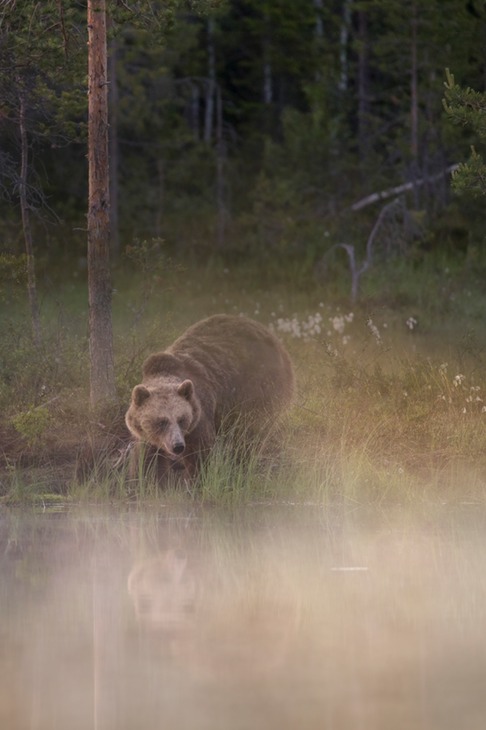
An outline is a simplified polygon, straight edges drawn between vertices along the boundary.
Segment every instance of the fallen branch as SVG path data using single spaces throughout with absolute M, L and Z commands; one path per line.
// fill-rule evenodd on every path
M 378 192 L 374 193 L 363 198 L 349 207 L 353 211 L 357 211 L 380 200 L 386 200 L 387 198 L 399 195 L 407 191 L 431 182 L 435 182 L 458 169 L 459 164 L 457 163 L 447 167 L 439 173 L 416 180 Z

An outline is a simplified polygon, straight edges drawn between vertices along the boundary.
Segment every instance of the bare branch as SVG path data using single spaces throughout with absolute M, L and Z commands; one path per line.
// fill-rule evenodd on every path
M 459 167 L 458 163 L 446 167 L 446 169 L 434 175 L 422 178 L 391 188 L 368 195 L 350 206 L 351 211 L 357 211 L 374 203 L 395 196 L 397 196 L 416 187 L 429 183 L 435 182 L 455 171 Z
M 384 206 L 381 210 L 370 234 L 368 238 L 366 249 L 366 254 L 367 268 L 371 265 L 373 245 L 376 237 L 386 217 L 393 211 L 402 206 L 403 202 L 401 198 L 396 198 L 396 199 Z
M 399 239 L 403 240 L 403 237 L 393 233 L 393 228 L 399 227 L 402 233 L 408 222 L 407 213 L 403 196 L 385 205 L 381 210 L 367 240 L 364 258 L 359 265 L 356 260 L 356 249 L 354 244 L 339 243 L 332 246 L 327 250 L 316 266 L 316 272 L 325 272 L 327 260 L 333 251 L 342 248 L 346 253 L 348 258 L 351 277 L 351 300 L 353 304 L 358 298 L 360 278 L 372 265 L 373 255 L 377 242 L 378 235 L 385 225 L 392 226 L 392 231 L 390 235 L 386 235 L 388 231 L 385 227 L 385 236 L 388 240 L 391 234 L 392 240 Z M 396 250 L 397 245 L 387 247 L 389 253 L 392 248 Z M 408 237 L 414 234 L 409 233 Z

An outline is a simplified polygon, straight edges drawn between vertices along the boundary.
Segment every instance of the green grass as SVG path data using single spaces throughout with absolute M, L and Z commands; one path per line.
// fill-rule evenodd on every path
M 20 292 L 4 292 L 10 306 L 2 311 L 0 322 L 0 495 L 20 501 L 44 492 L 67 494 L 74 500 L 160 499 L 160 493 L 150 476 L 140 479 L 136 491 L 122 470 L 112 468 L 125 442 L 123 415 L 133 386 L 139 381 L 142 361 L 148 353 L 165 347 L 193 321 L 217 312 L 243 313 L 273 327 L 291 352 L 299 382 L 296 401 L 271 449 L 236 449 L 231 439 L 220 439 L 196 484 L 170 485 L 163 497 L 229 504 L 253 501 L 348 501 L 352 503 L 406 502 L 420 499 L 483 500 L 486 475 L 486 390 L 485 363 L 486 329 L 479 315 L 486 305 L 481 279 L 459 265 L 431 259 L 416 263 L 402 261 L 391 271 L 378 268 L 363 280 L 363 297 L 353 308 L 347 300 L 348 282 L 345 269 L 333 286 L 333 302 L 328 298 L 325 286 L 309 279 L 292 280 L 291 271 L 276 267 L 271 276 L 251 262 L 234 269 L 221 265 L 185 267 L 164 262 L 152 270 L 145 263 L 137 274 L 131 265 L 115 272 L 113 312 L 119 410 L 99 418 L 89 414 L 85 284 L 78 275 L 41 292 L 44 342 L 40 352 L 33 347 L 25 301 Z M 92 454 L 88 478 L 76 478 L 74 466 L 82 451 Z

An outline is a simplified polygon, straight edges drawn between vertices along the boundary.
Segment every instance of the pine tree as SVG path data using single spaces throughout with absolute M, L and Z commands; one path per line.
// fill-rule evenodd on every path
M 486 93 L 475 91 L 468 87 L 464 88 L 457 84 L 453 75 L 447 68 L 446 73 L 444 107 L 447 116 L 453 123 L 462 127 L 471 132 L 478 142 L 471 147 L 470 159 L 459 164 L 453 175 L 453 187 L 458 194 L 468 194 L 474 197 L 481 197 L 486 196 L 486 165 L 481 152 L 477 150 L 477 145 L 483 148 L 486 141 Z
M 108 123 L 107 33 L 105 0 L 88 0 L 87 9 L 88 44 L 88 144 L 89 196 L 87 221 L 88 233 L 89 338 L 90 360 L 90 399 L 92 407 L 114 402 L 116 397 L 111 309 L 110 235 L 109 200 Z

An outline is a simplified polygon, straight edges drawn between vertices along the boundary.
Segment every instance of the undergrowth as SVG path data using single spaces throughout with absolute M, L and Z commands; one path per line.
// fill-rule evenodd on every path
M 171 271 L 172 283 L 157 290 L 158 277 L 150 280 L 150 298 L 138 279 L 127 282 L 124 273 L 115 301 L 115 339 L 120 407 L 117 415 L 93 416 L 87 406 L 88 353 L 85 333 L 66 324 L 80 319 L 79 294 L 47 309 L 58 314 L 44 329 L 44 343 L 39 351 L 31 344 L 27 322 L 15 308 L 11 317 L 2 315 L 0 349 L 0 496 L 21 501 L 49 492 L 77 500 L 192 499 L 209 503 L 232 503 L 259 501 L 298 501 L 399 502 L 427 499 L 483 499 L 486 476 L 486 419 L 485 334 L 472 316 L 477 295 L 465 296 L 464 309 L 450 307 L 458 295 L 450 272 L 441 280 L 448 305 L 442 316 L 436 303 L 428 307 L 425 296 L 378 304 L 374 294 L 356 306 L 329 303 L 317 285 L 292 288 L 285 277 L 285 286 L 260 286 L 256 277 L 247 286 L 241 272 L 215 268 L 201 271 Z M 132 386 L 139 381 L 142 361 L 150 351 L 165 347 L 187 326 L 201 317 L 218 312 L 243 313 L 270 326 L 287 346 L 295 365 L 298 381 L 297 399 L 272 445 L 255 444 L 250 448 L 228 437 L 219 439 L 195 483 L 174 481 L 162 492 L 149 472 L 133 483 L 123 466 L 113 467 L 129 440 L 122 419 Z M 90 454 L 90 465 L 79 477 L 74 466 L 86 448 Z M 440 292 L 437 271 L 433 291 Z M 62 301 L 62 292 L 56 291 L 56 302 Z

